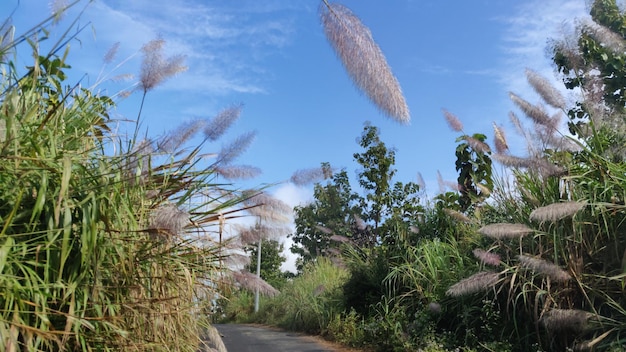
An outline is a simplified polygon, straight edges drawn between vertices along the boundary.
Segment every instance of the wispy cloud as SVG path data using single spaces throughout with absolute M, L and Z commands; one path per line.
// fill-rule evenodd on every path
M 512 92 L 532 103 L 541 103 L 540 98 L 528 82 L 525 73 L 527 69 L 531 69 L 547 79 L 551 83 L 565 96 L 569 98 L 570 102 L 575 99 L 575 94 L 565 88 L 553 65 L 549 49 L 549 41 L 561 39 L 573 32 L 577 22 L 581 19 L 590 17 L 584 0 L 532 0 L 518 3 L 514 16 L 496 19 L 504 24 L 506 28 L 502 37 L 504 57 L 495 75 L 505 91 Z M 514 133 L 509 133 L 506 138 L 513 153 L 525 153 L 526 147 L 526 142 L 523 137 Z M 512 101 L 507 101 L 505 107 L 512 111 L 517 111 Z M 565 133 L 567 128 L 559 128 Z M 510 126 L 509 122 L 504 123 Z
M 192 90 L 209 94 L 248 93 L 262 93 L 266 91 L 264 83 L 271 76 L 264 68 L 264 60 L 273 55 L 281 55 L 281 50 L 292 42 L 295 34 L 297 11 L 303 11 L 292 5 L 277 1 L 265 1 L 261 4 L 248 0 L 235 3 L 223 2 L 207 4 L 201 1 L 136 0 L 132 1 L 104 0 L 89 7 L 84 17 L 92 21 L 98 41 L 108 43 L 121 42 L 121 55 L 131 56 L 146 42 L 157 37 L 165 39 L 167 43 L 165 50 L 170 54 L 182 54 L 186 56 L 189 72 L 177 78 L 175 84 L 165 84 L 164 89 L 183 91 Z
M 274 197 L 284 202 L 292 207 L 305 205 L 313 200 L 312 190 L 302 187 L 296 186 L 290 183 L 286 183 L 277 188 L 274 193 Z M 286 271 L 297 272 L 296 265 L 297 256 L 292 253 L 289 249 L 293 244 L 293 240 L 290 238 L 285 238 L 283 239 L 285 250 L 282 254 L 286 256 L 287 260 L 283 265 L 281 269 Z M 295 226 L 293 223 L 289 227 L 295 232 Z
M 513 18 L 500 19 L 508 26 L 504 36 L 504 50 L 507 56 L 503 69 L 500 74 L 500 79 L 507 90 L 512 91 L 524 96 L 529 94 L 535 97 L 526 81 L 524 73 L 526 68 L 531 68 L 546 77 L 553 78 L 557 85 L 562 86 L 555 77 L 554 70 L 548 51 L 548 39 L 559 39 L 571 32 L 574 28 L 576 20 L 588 17 L 588 10 L 583 0 L 533 0 L 520 3 L 516 14 Z

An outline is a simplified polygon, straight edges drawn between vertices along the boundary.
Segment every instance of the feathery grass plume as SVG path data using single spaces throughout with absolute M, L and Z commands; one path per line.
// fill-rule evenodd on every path
M 346 243 L 350 242 L 350 239 L 344 236 L 338 235 L 333 235 L 328 238 L 332 241 L 340 243 Z
M 509 149 L 509 147 L 506 140 L 506 136 L 503 129 L 499 126 L 494 123 L 493 122 L 494 136 L 494 141 L 496 152 L 500 154 L 505 154 Z
M 173 56 L 167 59 L 163 58 L 162 50 L 165 43 L 164 39 L 156 39 L 149 42 L 142 47 L 143 59 L 141 64 L 139 88 L 145 92 L 149 91 L 169 78 L 179 73 L 187 70 L 187 67 L 183 65 L 184 60 L 184 56 L 180 55 Z
M 240 116 L 243 108 L 243 104 L 238 104 L 227 108 L 218 113 L 215 117 L 212 118 L 204 129 L 204 134 L 207 139 L 211 141 L 215 141 L 221 137 Z
M 428 311 L 432 314 L 440 314 L 442 310 L 441 308 L 441 304 L 440 304 L 436 302 L 430 302 L 428 305 Z
M 506 166 L 518 168 L 527 168 L 532 167 L 533 161 L 529 158 L 520 157 L 504 154 L 496 153 L 491 157 L 497 161 Z
M 190 215 L 188 212 L 181 210 L 174 204 L 166 204 L 154 209 L 150 218 L 150 233 L 162 239 L 168 239 L 174 236 L 182 234 L 183 230 L 190 222 Z
M 485 264 L 494 266 L 498 266 L 502 263 L 501 258 L 498 254 L 489 252 L 479 248 L 475 248 L 472 253 L 475 257 Z
M 106 53 L 103 58 L 104 63 L 109 64 L 107 63 L 111 63 L 114 60 L 116 55 L 118 51 L 120 46 L 120 42 L 117 42 L 113 44 Z
M 235 166 L 219 166 L 214 169 L 217 174 L 224 178 L 228 180 L 234 180 L 251 179 L 259 176 L 262 172 L 260 168 L 248 165 L 239 165 Z
M 118 97 L 119 99 L 123 99 L 127 98 L 133 94 L 133 92 L 129 90 L 125 90 L 121 91 L 114 96 Z
M 267 221 L 281 223 L 286 223 L 290 221 L 290 214 L 287 212 L 279 212 L 272 209 L 268 207 L 262 206 L 254 206 L 246 210 L 252 215 L 264 221 Z
M 260 224 L 256 224 L 248 227 L 238 229 L 238 236 L 243 244 L 246 245 L 256 243 L 260 240 L 276 239 L 285 234 L 290 232 L 289 228 L 282 226 L 269 226 L 264 224 Z
M 524 255 L 518 255 L 517 258 L 521 265 L 526 268 L 535 271 L 535 272 L 551 279 L 558 282 L 565 282 L 571 279 L 571 275 L 566 271 L 561 268 L 555 264 L 546 260 L 540 258 L 536 258 Z
M 231 275 L 235 282 L 241 287 L 247 290 L 255 293 L 257 289 L 260 294 L 270 297 L 276 297 L 280 292 L 269 284 L 259 277 L 251 273 L 243 270 L 237 272 L 233 272 Z
M 419 171 L 416 176 L 417 184 L 418 185 L 420 190 L 422 191 L 425 190 L 426 186 L 424 179 L 421 173 Z
M 264 192 L 259 192 L 251 193 L 247 190 L 244 194 L 245 199 L 243 203 L 248 207 L 248 212 L 255 216 L 257 216 L 266 220 L 271 220 L 277 222 L 289 222 L 289 216 L 292 212 L 292 208 L 284 202 Z
M 497 223 L 483 226 L 477 231 L 481 234 L 488 237 L 496 239 L 515 238 L 519 238 L 534 232 L 533 229 L 523 224 Z
M 528 68 L 525 71 L 528 83 L 532 86 L 534 90 L 538 93 L 545 102 L 551 106 L 562 110 L 566 110 L 566 103 L 564 98 L 560 92 L 547 79 L 535 71 Z
M 576 143 L 571 139 L 569 137 L 552 133 L 552 131 L 547 131 L 541 128 L 536 128 L 536 132 L 539 139 L 541 141 L 545 144 L 552 147 L 556 150 L 574 151 L 578 151 L 581 149 L 580 145 Z
M 334 255 L 332 256 L 337 256 L 341 255 L 341 251 L 339 249 L 330 247 L 322 250 L 323 253 L 325 254 Z
M 437 179 L 439 187 L 440 193 L 445 193 L 447 188 L 449 188 L 455 191 L 459 191 L 460 187 L 457 183 L 449 181 L 445 181 L 442 176 L 439 170 L 437 172 Z
M 365 230 L 367 228 L 367 224 L 365 222 L 361 217 L 356 214 L 353 214 L 353 215 L 357 229 L 361 231 Z
M 530 215 L 530 220 L 542 222 L 547 221 L 557 221 L 572 216 L 582 209 L 587 205 L 587 201 L 570 201 L 564 202 L 556 203 L 541 207 L 533 210 Z
M 540 324 L 550 331 L 563 331 L 584 332 L 588 327 L 589 320 L 595 316 L 594 314 L 586 311 L 575 309 L 558 309 L 551 309 L 545 312 L 539 320 Z
M 456 132 L 460 132 L 463 131 L 463 125 L 456 115 L 450 112 L 446 109 L 442 109 L 443 113 L 443 114 L 450 129 Z
M 464 214 L 458 211 L 451 209 L 446 208 L 442 210 L 447 214 L 447 215 L 456 220 L 465 223 L 470 223 L 471 219 Z
M 125 170 L 130 182 L 134 184 L 137 176 L 140 182 L 144 182 L 149 169 L 149 164 L 150 156 L 155 150 L 150 140 L 142 140 L 134 145 L 128 154 L 128 158 L 125 160 L 126 166 L 126 170 Z
M 332 234 L 333 232 L 332 230 L 324 226 L 318 225 L 316 225 L 315 228 L 316 229 L 321 232 L 325 234 Z
M 566 174 L 567 170 L 562 167 L 552 163 L 544 158 L 532 158 L 533 163 L 532 168 L 540 173 L 544 177 L 559 176 Z
M 194 137 L 202 128 L 206 123 L 206 121 L 201 119 L 197 119 L 192 121 L 182 123 L 175 129 L 156 142 L 158 150 L 167 153 L 173 153 L 179 150 L 182 145 Z
M 544 176 L 552 176 L 561 175 L 567 170 L 557 165 L 553 164 L 546 160 L 542 158 L 525 158 L 509 155 L 496 153 L 492 157 L 497 161 L 502 164 L 506 166 L 518 168 L 523 168 L 535 170 Z
M 500 274 L 495 272 L 480 272 L 460 281 L 453 285 L 446 291 L 446 295 L 454 297 L 458 297 L 470 294 L 487 290 L 493 288 L 496 283 L 498 282 Z
M 223 166 L 229 164 L 242 154 L 244 153 L 254 140 L 256 136 L 256 132 L 252 131 L 243 134 L 227 145 L 223 146 L 218 155 L 218 163 Z
M 306 185 L 326 179 L 332 177 L 333 171 L 331 167 L 327 165 L 322 166 L 317 168 L 301 169 L 294 172 L 290 178 L 290 182 L 298 186 L 302 186 Z
M 347 269 L 347 266 L 342 257 L 335 255 L 333 255 L 328 258 L 331 263 L 336 267 L 342 269 Z
M 491 152 L 491 148 L 485 143 L 473 137 L 465 135 L 461 139 L 465 140 L 472 149 L 480 153 L 489 153 Z
M 354 83 L 383 113 L 401 123 L 407 125 L 410 121 L 410 113 L 400 86 L 396 78 L 393 74 L 382 52 L 374 40 L 369 29 L 345 6 L 338 4 L 331 4 L 325 0 L 320 6 L 320 16 L 326 37 Z
M 585 21 L 582 25 L 582 31 L 596 41 L 600 43 L 605 47 L 611 50 L 614 54 L 619 55 L 623 55 L 626 50 L 626 42 L 622 36 L 608 28 L 596 22 L 592 21 Z
M 113 82 L 122 82 L 131 80 L 135 77 L 134 76 L 133 74 L 120 74 L 115 76 L 114 76 L 109 79 Z M 122 93 L 118 93 L 117 96 L 121 96 L 123 95 Z M 132 94 L 132 92 L 127 93 L 130 94 Z
M 541 125 L 547 128 L 551 131 L 555 131 L 557 128 L 557 122 L 552 119 L 548 114 L 543 107 L 532 104 L 520 97 L 514 93 L 510 92 L 509 96 L 513 103 L 517 106 L 530 118 L 536 123 Z
M 265 192 L 247 191 L 245 195 L 247 198 L 244 204 L 251 206 L 262 206 L 270 209 L 275 211 L 284 212 L 291 212 L 292 208 L 284 202 L 270 195 Z
M 250 264 L 250 257 L 247 255 L 239 253 L 235 253 L 231 252 L 226 255 L 223 261 L 227 268 L 228 267 L 239 267 Z
M 211 325 L 203 327 L 201 336 L 202 346 L 201 351 L 206 352 L 228 352 L 224 344 L 220 334 L 216 328 Z
M 49 6 L 50 12 L 54 17 L 54 23 L 58 23 L 63 17 L 68 6 L 68 4 L 67 0 L 53 0 L 49 2 Z
M 262 238 L 262 234 L 253 226 L 242 229 L 238 231 L 238 235 L 242 244 L 246 245 L 256 243 Z
M 442 176 L 439 170 L 437 170 L 437 179 L 440 193 L 445 193 L 446 189 L 446 185 L 445 184 Z
M 512 123 L 515 128 L 516 132 L 521 136 L 522 136 L 526 137 L 527 135 L 525 130 L 523 127 L 521 122 L 519 118 L 514 112 L 510 111 L 508 115 L 509 117 L 510 122 Z

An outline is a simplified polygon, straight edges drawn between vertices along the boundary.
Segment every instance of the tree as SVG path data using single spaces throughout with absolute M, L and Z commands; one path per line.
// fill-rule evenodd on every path
M 593 22 L 583 24 L 575 35 L 575 46 L 569 41 L 555 41 L 552 46 L 553 60 L 558 71 L 564 75 L 563 80 L 567 89 L 581 89 L 585 98 L 567 111 L 570 122 L 570 132 L 588 142 L 596 151 L 617 161 L 624 160 L 624 145 L 626 141 L 626 130 L 623 117 L 626 107 L 626 53 L 624 49 L 626 45 L 626 14 L 619 9 L 616 0 L 595 0 L 591 7 L 590 14 Z M 594 133 L 600 130 L 604 133 Z
M 354 154 L 354 158 L 361 167 L 357 174 L 360 187 L 364 191 L 363 195 L 353 192 L 345 169 L 338 173 L 324 186 L 317 184 L 314 191 L 314 201 L 310 204 L 295 208 L 296 231 L 292 236 L 294 242 L 292 252 L 301 255 L 300 266 L 318 256 L 328 254 L 341 245 L 331 239 L 349 239 L 357 248 L 364 249 L 373 248 L 383 245 L 393 245 L 406 242 L 409 237 L 411 225 L 415 222 L 422 211 L 418 196 L 419 186 L 414 183 L 393 182 L 395 157 L 395 151 L 387 148 L 380 138 L 378 128 L 367 124 L 358 142 L 365 151 Z
M 361 214 L 355 204 L 358 197 L 352 190 L 346 170 L 342 170 L 334 175 L 326 185 L 316 184 L 314 190 L 314 200 L 311 204 L 295 207 L 295 220 L 296 230 L 291 236 L 294 242 L 291 251 L 300 256 L 297 269 L 301 269 L 303 265 L 321 255 L 328 253 L 331 248 L 339 246 L 337 242 L 330 241 L 332 234 L 348 238 L 352 237 L 358 228 L 357 219 Z
M 288 273 L 281 271 L 282 264 L 286 261 L 286 257 L 282 253 L 285 245 L 275 240 L 270 239 L 261 241 L 261 263 L 260 270 L 261 278 L 273 287 L 279 289 L 283 286 L 287 279 Z M 245 269 L 252 273 L 256 272 L 258 246 L 258 242 L 249 245 L 244 248 L 244 251 L 250 255 L 250 263 L 246 265 Z
M 419 187 L 416 183 L 410 182 L 406 184 L 399 182 L 392 183 L 397 169 L 392 168 L 395 163 L 395 150 L 387 148 L 385 144 L 380 138 L 379 131 L 377 127 L 366 124 L 359 142 L 360 146 L 366 150 L 361 153 L 354 153 L 354 159 L 363 167 L 358 173 L 359 184 L 365 192 L 365 196 L 360 199 L 360 207 L 363 212 L 363 219 L 367 222 L 372 222 L 370 236 L 364 242 L 369 245 L 379 244 L 385 242 L 394 244 L 399 237 L 407 237 L 411 223 L 422 210 L 417 195 Z
M 462 212 L 467 211 L 471 205 L 481 202 L 486 198 L 493 187 L 492 172 L 492 162 L 489 156 L 491 152 L 489 147 L 483 142 L 486 140 L 486 135 L 477 133 L 472 136 L 463 135 L 456 140 L 461 143 L 457 146 L 456 153 L 456 169 L 459 173 L 458 179 L 459 191 L 458 203 Z

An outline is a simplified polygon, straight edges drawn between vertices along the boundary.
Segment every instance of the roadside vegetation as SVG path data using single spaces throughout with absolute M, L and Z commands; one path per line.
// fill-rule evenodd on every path
M 442 115 L 459 135 L 456 150 L 458 179 L 452 182 L 440 179 L 440 194 L 428 199 L 420 183 L 394 181 L 394 151 L 378 138 L 378 128 L 367 123 L 358 144 L 363 149 L 354 155 L 358 186 L 350 185 L 347 170 L 336 170 L 326 163 L 321 166 L 333 174 L 315 185 L 314 202 L 295 208 L 294 253 L 299 254 L 298 275 L 287 283 L 277 297 L 262 300 L 260 312 L 237 316 L 238 320 L 255 321 L 318 334 L 347 345 L 379 351 L 621 351 L 626 350 L 626 240 L 624 236 L 626 215 L 625 111 L 626 95 L 626 16 L 613 0 L 597 0 L 590 6 L 592 21 L 581 22 L 571 37 L 551 41 L 549 45 L 555 67 L 572 99 L 568 99 L 543 76 L 529 69 L 523 74 L 541 100 L 533 104 L 512 91 L 509 96 L 517 109 L 509 115 L 514 131 L 510 132 L 495 123 L 491 139 L 486 134 L 465 132 L 460 118 L 445 109 Z M 512 150 L 505 135 L 518 134 L 526 141 L 525 151 Z M 237 305 L 242 296 L 234 294 L 225 310 Z
M 248 147 L 254 135 L 247 133 L 215 151 L 213 145 L 239 116 L 240 106 L 229 107 L 216 116 L 184 123 L 161 137 L 147 138 L 140 129 L 142 106 L 148 103 L 150 92 L 166 80 L 186 69 L 182 56 L 163 57 L 164 40 L 159 39 L 146 43 L 141 50 L 142 65 L 132 89 L 108 96 L 100 94 L 99 87 L 86 88 L 70 79 L 72 71 L 67 59 L 69 44 L 84 27 L 77 27 L 53 43 L 48 42 L 47 33 L 67 8 L 58 8 L 51 16 L 23 34 L 17 34 L 8 17 L 0 29 L 0 274 L 0 350 L 9 352 L 28 351 L 226 351 L 209 321 L 215 300 L 224 287 L 239 286 L 237 273 L 225 267 L 229 249 L 237 247 L 221 236 L 224 224 L 233 218 L 264 209 L 271 199 L 260 189 L 242 190 L 231 183 L 232 178 L 249 176 L 255 168 L 234 166 L 232 161 Z M 126 120 L 114 120 L 109 113 L 129 94 L 139 94 L 142 98 L 137 115 Z M 115 46 L 104 56 L 107 64 L 115 60 Z M 17 60 L 32 57 L 31 64 L 21 68 Z M 216 157 L 207 160 L 204 156 L 208 148 Z
M 440 193 L 430 198 L 421 182 L 402 182 L 395 179 L 395 150 L 381 140 L 378 127 L 366 122 L 355 153 L 357 185 L 352 185 L 347 171 L 322 162 L 321 167 L 294 173 L 291 183 L 315 182 L 313 202 L 295 208 L 295 231 L 285 226 L 291 209 L 259 188 L 243 190 L 233 182 L 254 176 L 260 170 L 232 163 L 251 143 L 255 134 L 246 133 L 215 151 L 215 144 L 239 115 L 241 106 L 231 106 L 214 117 L 188 121 L 162 136 L 148 138 L 141 129 L 143 106 L 162 82 L 185 70 L 183 56 L 163 57 L 164 40 L 149 41 L 141 50 L 142 66 L 132 90 L 107 96 L 70 80 L 71 66 L 66 62 L 70 30 L 60 41 L 42 47 L 50 27 L 65 9 L 59 9 L 34 29 L 17 36 L 7 19 L 0 30 L 0 341 L 5 351 L 208 351 L 225 349 L 210 323 L 217 321 L 257 322 L 320 335 L 352 347 L 381 351 L 619 351 L 626 349 L 626 110 L 626 16 L 613 0 L 596 0 L 591 7 L 592 22 L 581 23 L 573 37 L 549 43 L 554 63 L 573 99 L 566 99 L 549 81 L 530 69 L 524 74 L 541 101 L 533 104 L 513 92 L 509 96 L 518 109 L 510 114 L 511 124 L 527 144 L 523 154 L 509 147 L 504 127 L 494 124 L 494 133 L 466 132 L 458 116 L 444 109 L 443 117 L 459 135 L 455 149 L 457 181 L 440 180 Z M 366 28 L 346 7 L 322 1 L 321 14 L 325 33 L 355 84 L 383 113 L 401 123 L 409 122 L 409 113 L 396 81 Z M 296 276 L 280 272 L 282 262 L 280 237 L 290 232 L 299 261 Z M 109 112 L 129 94 L 141 95 L 137 116 L 119 122 Z M 257 220 L 251 227 L 239 226 L 235 236 L 226 236 L 225 226 L 247 215 Z M 18 52 L 32 57 L 32 63 L 22 68 L 17 62 Z M 115 60 L 115 48 L 105 56 L 105 63 Z

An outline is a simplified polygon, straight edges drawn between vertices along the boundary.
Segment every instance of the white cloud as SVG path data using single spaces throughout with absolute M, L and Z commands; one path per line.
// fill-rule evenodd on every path
M 553 80 L 557 86 L 562 86 L 555 76 L 550 56 L 547 55 L 548 41 L 552 39 L 561 39 L 567 33 L 573 30 L 576 20 L 588 17 L 588 10 L 583 0 L 534 0 L 521 3 L 516 16 L 503 20 L 508 26 L 504 36 L 505 44 L 504 48 L 507 58 L 505 63 L 506 69 L 501 72 L 501 81 L 507 89 L 523 96 L 530 95 L 535 96 L 527 84 L 524 72 L 525 68 L 530 68 Z
M 303 205 L 313 200 L 313 194 L 311 189 L 296 186 L 290 183 L 286 183 L 278 187 L 273 193 L 274 197 L 286 203 L 292 207 Z M 293 242 L 290 238 L 284 238 L 283 241 L 285 249 L 283 253 L 286 256 L 287 260 L 283 265 L 281 269 L 285 271 L 297 272 L 296 263 L 297 256 L 295 255 L 289 250 Z M 296 230 L 293 223 L 289 226 L 292 230 Z
M 90 62 L 84 64 L 73 61 L 74 64 L 95 75 L 99 69 L 92 64 L 114 43 L 121 42 L 118 58 L 136 57 L 125 65 L 124 69 L 136 72 L 139 66 L 139 49 L 150 40 L 160 37 L 166 41 L 165 51 L 167 55 L 184 54 L 189 71 L 179 76 L 175 83 L 167 82 L 159 89 L 191 92 L 198 95 L 211 96 L 233 93 L 266 93 L 265 84 L 269 74 L 264 68 L 267 59 L 274 55 L 282 55 L 281 50 L 292 42 L 296 29 L 297 12 L 304 9 L 279 1 L 269 1 L 258 4 L 253 1 L 245 1 L 245 5 L 240 3 L 220 2 L 207 3 L 202 1 L 135 0 L 131 1 L 113 0 L 102 0 L 91 3 L 81 18 L 82 22 L 88 21 L 99 48 L 96 52 L 82 51 L 80 60 Z M 75 8 L 66 16 L 67 20 L 73 19 L 81 8 Z
M 526 68 L 531 69 L 548 79 L 571 101 L 575 100 L 575 95 L 572 91 L 566 90 L 553 64 L 549 47 L 550 40 L 560 40 L 573 32 L 577 22 L 582 19 L 590 17 L 584 0 L 534 0 L 520 3 L 514 16 L 510 18 L 503 18 L 499 19 L 507 26 L 503 36 L 505 58 L 501 68 L 496 74 L 500 82 L 506 91 L 512 92 L 532 103 L 541 103 L 540 98 L 527 82 L 525 74 Z M 519 154 L 525 153 L 526 147 L 526 141 L 511 128 L 507 134 L 508 141 L 514 153 Z M 517 111 L 510 100 L 506 106 L 508 110 Z M 522 120 L 524 122 L 523 114 L 518 114 Z M 566 132 L 565 128 L 561 129 Z

